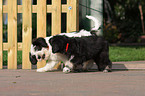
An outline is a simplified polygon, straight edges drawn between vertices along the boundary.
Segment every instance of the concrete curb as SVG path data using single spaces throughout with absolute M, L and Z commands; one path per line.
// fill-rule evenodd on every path
M 143 69 L 145 70 L 145 61 L 130 61 L 126 62 L 113 62 L 112 70 L 113 69 L 140 69 L 138 70 Z
M 112 69 L 119 70 L 145 70 L 145 61 L 130 61 L 126 62 L 112 62 Z M 92 69 L 97 69 L 97 67 L 94 63 L 94 67 L 93 65 Z

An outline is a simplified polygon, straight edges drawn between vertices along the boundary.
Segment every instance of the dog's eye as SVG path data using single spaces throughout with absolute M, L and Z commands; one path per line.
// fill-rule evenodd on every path
M 38 55 L 38 59 L 41 59 L 41 57 L 42 56 Z

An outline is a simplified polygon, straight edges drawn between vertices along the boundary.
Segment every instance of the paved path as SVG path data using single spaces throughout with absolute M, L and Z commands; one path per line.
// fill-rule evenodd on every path
M 39 73 L 35 72 L 35 70 L 12 70 L 2 69 L 4 70 L 0 70 L 0 96 L 145 96 L 145 71 L 114 71 L 110 73 L 96 72 L 76 73 L 65 74 L 59 71 L 55 72 L 51 72 Z

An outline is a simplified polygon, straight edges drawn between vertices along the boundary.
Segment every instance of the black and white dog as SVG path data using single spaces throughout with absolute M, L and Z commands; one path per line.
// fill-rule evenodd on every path
M 69 59 L 73 65 L 73 69 L 77 68 L 75 67 L 77 66 L 81 64 L 81 65 L 85 62 L 89 60 L 94 60 L 94 61 L 97 65 L 98 66 L 98 70 L 101 71 L 106 72 L 111 71 L 112 63 L 109 58 L 109 45 L 107 41 L 102 37 L 96 36 L 96 35 L 80 37 L 68 37 L 64 35 L 63 36 L 57 35 L 55 36 L 53 36 L 49 41 L 52 47 L 52 52 L 55 53 L 60 53 L 66 55 Z
M 47 62 L 45 66 L 45 67 L 37 69 L 37 72 L 42 72 L 49 71 L 53 70 L 54 66 L 60 62 L 60 60 L 61 62 L 62 60 L 66 67 L 63 70 L 63 72 L 70 72 L 70 70 L 73 66 L 72 62 L 70 62 L 70 61 L 66 55 L 59 53 L 52 53 L 52 47 L 49 42 L 50 39 L 54 37 L 52 36 L 44 38 L 42 38 L 40 37 L 33 40 L 31 46 L 30 55 L 29 53 L 30 58 L 30 62 L 35 65 L 36 64 L 42 60 L 47 60 Z M 82 30 L 78 32 L 66 33 L 62 33 L 58 35 L 64 35 L 70 37 L 74 37 L 89 36 L 91 35 L 90 31 Z M 85 16 L 89 19 L 93 20 L 95 24 L 95 28 L 91 29 L 94 30 L 98 30 L 99 26 L 100 27 L 99 23 L 97 19 L 91 16 Z M 87 60 L 89 61 L 85 62 L 84 63 L 83 69 L 86 69 L 92 66 L 89 65 L 93 64 L 93 60 Z

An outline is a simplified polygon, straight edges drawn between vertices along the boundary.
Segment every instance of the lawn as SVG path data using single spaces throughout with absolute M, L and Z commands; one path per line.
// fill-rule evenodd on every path
M 109 50 L 109 52 L 110 58 L 112 62 L 123 61 L 134 61 L 145 60 L 145 46 L 137 46 L 125 47 L 115 46 L 111 46 Z M 18 64 L 22 64 L 22 52 L 20 51 L 18 51 L 18 57 L 17 55 L 18 63 Z M 7 53 L 8 52 L 4 51 L 4 56 L 3 54 L 4 58 L 3 58 L 4 60 L 4 65 L 8 64 L 7 63 Z
M 110 49 L 110 53 L 109 51 L 110 57 L 110 58 L 113 62 L 122 61 L 134 61 L 145 60 L 145 46 L 137 46 L 123 47 L 111 46 Z

